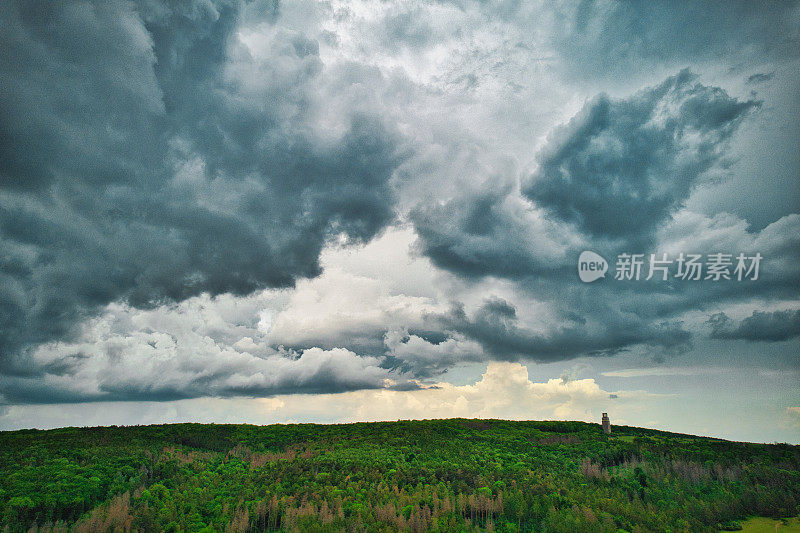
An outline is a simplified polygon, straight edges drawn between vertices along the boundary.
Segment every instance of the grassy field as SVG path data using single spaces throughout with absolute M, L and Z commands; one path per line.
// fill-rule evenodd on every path
M 262 426 L 188 424 L 0 432 L 0 531 L 140 531 L 253 532 L 257 531 L 448 532 L 490 531 L 583 532 L 717 532 L 723 524 L 753 516 L 790 517 L 800 513 L 800 446 L 738 443 L 631 427 L 617 427 L 609 438 L 598 425 L 575 422 L 523 422 L 454 419 L 334 425 L 303 424 Z M 759 527 L 775 527 L 768 519 L 745 520 L 746 532 Z
M 800 518 L 796 517 L 788 519 L 778 520 L 761 517 L 754 517 L 741 522 L 743 533 L 776 533 L 800 533 Z

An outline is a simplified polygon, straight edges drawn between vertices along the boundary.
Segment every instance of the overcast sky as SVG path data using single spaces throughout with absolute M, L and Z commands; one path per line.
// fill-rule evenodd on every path
M 604 411 L 614 422 L 742 440 L 800 442 L 800 2 L 626 3 L 210 1 L 19 1 L 0 3 L 0 429 L 190 421 L 270 423 L 300 421 L 333 422 L 457 416 L 598 421 Z M 578 256 L 589 249 L 608 263 L 606 276 L 586 284 L 578 276 Z M 643 254 L 641 279 L 616 279 L 623 254 Z M 679 256 L 697 253 L 703 273 L 697 280 L 680 277 Z M 730 254 L 729 279 L 705 278 L 717 253 Z M 669 262 L 649 280 L 650 253 Z M 736 273 L 739 253 L 760 269 Z

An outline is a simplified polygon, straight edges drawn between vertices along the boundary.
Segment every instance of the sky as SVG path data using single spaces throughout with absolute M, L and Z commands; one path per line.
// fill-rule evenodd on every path
M 602 411 L 623 424 L 747 441 L 800 442 L 800 2 L 674 2 L 354 1 L 8 1 L 0 3 L 0 430 L 177 422 L 296 423 L 463 417 L 599 421 Z M 600 270 L 579 272 L 579 256 L 590 250 Z

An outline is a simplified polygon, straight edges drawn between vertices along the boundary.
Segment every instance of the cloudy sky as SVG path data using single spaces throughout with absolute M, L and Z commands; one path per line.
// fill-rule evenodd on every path
M 0 3 L 0 429 L 189 421 L 242 422 L 333 422 L 458 416 L 597 421 L 604 410 L 618 423 L 744 440 L 800 442 L 800 5 L 796 2 L 654 3 L 572 2 L 216 1 L 18 1 Z M 607 276 L 585 284 L 578 276 L 578 256 L 587 249 L 608 260 Z M 643 254 L 641 279 L 615 279 L 624 254 Z M 680 255 L 699 254 L 700 280 L 680 277 Z M 730 254 L 729 279 L 706 278 L 718 253 Z M 738 255 L 761 258 L 756 272 L 736 272 Z M 650 253 L 668 263 L 649 277 Z

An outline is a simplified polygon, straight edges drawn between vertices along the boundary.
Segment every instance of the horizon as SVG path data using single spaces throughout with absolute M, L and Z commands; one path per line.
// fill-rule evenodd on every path
M 102 426 L 60 426 L 48 428 L 41 428 L 33 427 L 13 429 L 1 429 L 0 433 L 7 432 L 15 432 L 36 431 L 41 432 L 54 431 L 62 429 L 75 429 L 138 428 L 179 425 L 230 426 L 244 426 L 259 427 L 300 425 L 321 426 L 348 426 L 362 424 L 391 424 L 403 422 L 469 421 L 528 422 L 577 422 L 601 427 L 601 423 L 578 420 L 544 419 L 520 419 L 474 418 L 453 417 L 454 418 L 406 419 L 371 421 L 356 421 L 323 423 L 313 422 L 291 422 L 260 424 L 252 423 L 238 423 L 196 422 L 190 421 L 180 422 L 120 425 L 115 424 Z M 798 443 L 778 442 L 737 441 L 706 435 L 699 435 L 667 431 L 652 427 L 623 425 L 618 427 L 625 429 L 642 429 L 670 435 L 722 441 L 734 443 L 749 444 L 777 445 L 800 446 Z M 615 427 L 612 423 L 612 436 Z
M 0 305 L 0 430 L 166 423 L 335 423 L 458 418 L 598 421 L 608 411 L 612 423 L 742 442 L 800 443 L 800 2 L 627 5 L 604 1 L 537 5 L 472 1 L 439 3 L 195 0 L 180 3 L 68 1 L 55 5 L 13 0 L 0 6 Z

